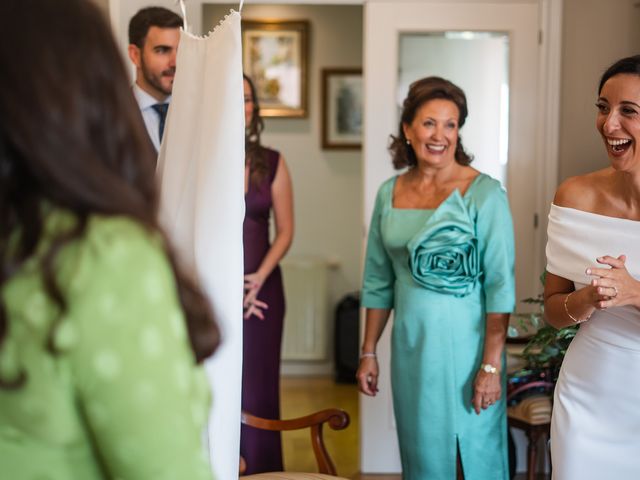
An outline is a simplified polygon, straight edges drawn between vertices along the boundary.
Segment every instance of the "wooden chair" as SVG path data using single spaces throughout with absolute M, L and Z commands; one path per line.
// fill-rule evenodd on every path
M 536 477 L 536 470 L 538 450 L 538 444 L 541 438 L 548 439 L 550 432 L 550 425 L 552 405 L 550 395 L 541 394 L 526 398 L 516 405 L 512 407 L 507 407 L 508 426 L 523 430 L 526 435 L 528 440 L 527 465 L 527 480 L 534 480 Z M 527 386 L 528 388 L 543 387 L 552 387 L 553 384 L 546 382 L 533 382 Z
M 349 415 L 345 411 L 338 409 L 327 409 L 302 417 L 285 420 L 275 420 L 260 418 L 243 411 L 241 415 L 241 422 L 246 425 L 260 429 L 272 431 L 286 431 L 310 428 L 311 443 L 317 463 L 319 474 L 304 473 L 274 472 L 240 477 L 247 480 L 293 480 L 330 479 L 334 480 L 338 479 L 335 466 L 325 446 L 323 438 L 323 427 L 326 422 L 332 430 L 341 430 L 346 428 L 350 422 Z M 243 466 L 244 459 L 241 458 L 240 474 L 246 470 Z

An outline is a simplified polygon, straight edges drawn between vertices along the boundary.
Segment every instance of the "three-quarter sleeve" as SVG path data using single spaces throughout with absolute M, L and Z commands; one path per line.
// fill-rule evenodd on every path
M 389 309 L 393 308 L 395 276 L 391 260 L 383 243 L 382 234 L 382 218 L 385 202 L 389 202 L 387 182 L 379 190 L 377 195 L 369 231 L 366 253 L 361 301 L 362 306 L 368 308 Z
M 68 351 L 75 393 L 89 433 L 108 477 L 135 480 L 189 479 L 208 480 L 212 478 L 202 440 L 208 414 L 209 394 L 204 374 L 196 364 L 189 343 L 184 316 L 178 300 L 174 276 L 165 253 L 159 242 L 131 221 L 114 219 L 88 232 L 78 272 L 71 283 L 67 312 L 58 330 L 58 343 L 64 347 L 66 337 L 77 340 Z
M 476 224 L 480 259 L 483 271 L 483 285 L 486 313 L 509 313 L 513 311 L 515 306 L 515 289 L 514 268 L 515 256 L 513 224 L 506 193 L 496 180 L 492 180 L 490 189 L 486 191 L 478 206 L 478 215 Z

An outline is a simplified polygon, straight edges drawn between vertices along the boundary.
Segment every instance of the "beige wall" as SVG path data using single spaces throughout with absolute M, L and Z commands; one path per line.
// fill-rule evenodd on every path
M 609 163 L 601 140 L 595 129 L 595 103 L 599 79 L 604 70 L 616 60 L 624 56 L 640 53 L 640 7 L 633 7 L 637 0 L 564 0 L 562 67 L 559 179 L 561 181 L 568 177 L 605 167 Z
M 289 256 L 312 255 L 338 262 L 339 267 L 329 272 L 329 292 L 331 309 L 343 294 L 359 288 L 362 239 L 362 187 L 360 151 L 329 151 L 321 149 L 321 69 L 327 67 L 360 67 L 362 63 L 362 26 L 363 12 L 361 6 L 269 5 L 254 5 L 245 2 L 242 14 L 244 19 L 307 19 L 310 24 L 310 35 L 308 65 L 309 95 L 309 116 L 305 119 L 266 118 L 263 143 L 281 151 L 290 168 L 294 187 L 295 215 L 296 228 L 294 240 Z M 203 31 L 211 30 L 231 8 L 237 8 L 237 3 L 220 5 L 203 5 Z

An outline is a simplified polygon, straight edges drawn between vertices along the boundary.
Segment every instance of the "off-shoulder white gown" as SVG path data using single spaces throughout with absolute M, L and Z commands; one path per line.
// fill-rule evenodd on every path
M 640 479 L 640 311 L 631 305 L 596 311 L 588 322 L 582 323 L 566 354 L 555 391 L 551 429 L 551 454 L 554 480 L 625 480 Z M 596 256 L 627 254 L 626 268 L 634 278 L 640 279 L 640 222 L 601 215 L 552 205 L 549 217 L 547 253 L 547 272 L 572 280 L 577 291 L 592 280 L 584 272 L 588 266 L 597 266 Z

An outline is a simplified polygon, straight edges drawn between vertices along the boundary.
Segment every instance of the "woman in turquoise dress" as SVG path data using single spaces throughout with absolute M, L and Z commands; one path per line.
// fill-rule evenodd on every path
M 87 0 L 12 0 L 0 2 L 0 18 L 11 19 L 0 32 L 0 63 L 12 66 L 0 76 L 0 330 L 0 478 L 13 480 L 212 479 L 202 439 L 209 411 L 209 388 L 201 364 L 216 348 L 219 335 L 206 298 L 177 266 L 156 220 L 158 199 L 154 178 L 155 155 L 130 88 L 127 71 L 101 11 Z
M 404 102 L 398 137 L 394 137 L 390 148 L 396 168 L 408 167 L 406 172 L 384 182 L 378 191 L 369 232 L 361 303 L 366 309 L 366 324 L 360 364 L 357 376 L 360 389 L 365 395 L 376 396 L 379 371 L 375 347 L 393 309 L 394 314 L 391 355 L 391 382 L 404 480 L 506 480 L 508 475 L 506 411 L 504 393 L 504 345 L 509 315 L 514 306 L 514 251 L 513 228 L 506 194 L 499 182 L 469 166 L 471 159 L 462 146 L 459 134 L 467 115 L 466 99 L 462 90 L 450 82 L 437 77 L 428 77 L 413 83 Z

